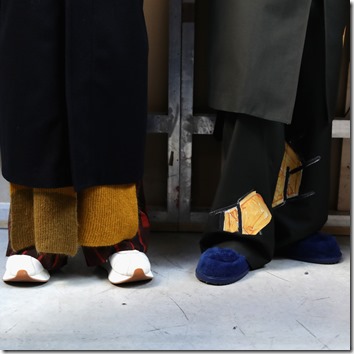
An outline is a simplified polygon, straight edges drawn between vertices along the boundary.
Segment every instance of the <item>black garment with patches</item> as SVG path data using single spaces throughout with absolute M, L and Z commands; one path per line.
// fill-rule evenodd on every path
M 245 256 L 252 269 L 261 267 L 271 260 L 276 252 L 280 252 L 293 243 L 306 237 L 322 228 L 328 217 L 331 133 L 332 123 L 328 119 L 327 100 L 336 101 L 336 96 L 326 97 L 325 72 L 326 68 L 323 1 L 312 1 L 302 60 L 292 121 L 290 125 L 234 112 L 218 111 L 217 117 L 218 127 L 223 126 L 223 134 L 224 160 L 222 174 L 213 204 L 212 211 L 235 204 L 240 197 L 253 190 L 260 194 L 272 214 L 271 222 L 256 235 L 248 235 L 226 232 L 220 227 L 220 215 L 209 214 L 205 232 L 200 243 L 202 251 L 217 245 L 234 249 Z M 302 161 L 307 161 L 320 156 L 320 161 L 304 169 L 299 194 L 314 192 L 310 197 L 289 199 L 282 207 L 272 208 L 273 197 L 284 152 L 285 142 L 289 142 Z M 278 70 L 274 68 L 260 68 L 260 70 Z M 341 37 L 337 36 L 333 41 L 341 41 Z M 342 52 L 338 51 L 336 55 L 340 56 Z

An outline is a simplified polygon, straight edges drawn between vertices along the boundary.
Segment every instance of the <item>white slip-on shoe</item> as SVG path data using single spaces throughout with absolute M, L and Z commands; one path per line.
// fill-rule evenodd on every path
M 108 277 L 109 281 L 113 284 L 118 284 L 130 282 L 134 282 L 151 280 L 153 277 L 151 270 L 151 266 L 148 258 L 145 253 L 134 250 L 129 250 L 127 251 L 122 251 L 115 253 L 109 257 L 108 264 L 109 262 L 111 269 L 107 271 L 109 271 Z
M 43 283 L 49 280 L 50 276 L 47 270 L 43 268 L 42 264 L 35 258 L 27 255 L 13 255 L 8 258 L 6 265 L 6 270 L 2 280 L 5 282 L 41 282 Z

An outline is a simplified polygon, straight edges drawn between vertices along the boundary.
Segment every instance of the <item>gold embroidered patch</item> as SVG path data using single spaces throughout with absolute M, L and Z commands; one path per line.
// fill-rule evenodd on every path
M 238 232 L 249 235 L 257 235 L 271 220 L 272 216 L 261 195 L 253 191 L 247 195 L 235 206 L 225 211 L 224 212 L 224 220 L 223 229 L 224 231 L 233 233 Z M 239 216 L 241 214 L 241 221 L 240 223 Z

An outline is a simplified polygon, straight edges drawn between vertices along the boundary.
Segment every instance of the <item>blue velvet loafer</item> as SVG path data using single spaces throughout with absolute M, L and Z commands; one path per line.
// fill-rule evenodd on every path
M 325 233 L 317 232 L 298 242 L 291 246 L 285 253 L 285 257 L 301 261 L 313 263 L 324 264 L 332 264 L 337 263 L 341 260 L 342 256 L 339 246 L 334 236 Z
M 250 270 L 248 262 L 244 256 L 229 248 L 212 247 L 203 252 L 199 260 L 196 270 L 196 277 L 203 282 L 214 285 L 224 285 L 236 282 L 245 276 Z

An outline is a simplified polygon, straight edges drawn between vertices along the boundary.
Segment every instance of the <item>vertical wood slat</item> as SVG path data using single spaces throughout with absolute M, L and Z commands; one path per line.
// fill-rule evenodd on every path
M 351 168 L 350 157 L 350 139 L 343 139 L 342 150 L 340 169 L 340 176 L 338 192 L 338 202 L 337 207 L 338 211 L 350 211 L 350 172 Z
M 342 140 L 342 147 L 339 178 L 337 210 L 348 212 L 350 211 L 350 178 L 351 172 L 350 149 L 350 138 L 346 136 Z M 342 80 L 342 92 L 343 99 L 338 101 L 341 103 L 342 107 L 337 108 L 346 115 L 344 119 L 349 125 L 347 129 L 350 135 L 350 114 L 351 80 L 350 59 L 349 50 L 350 52 L 349 39 L 350 35 L 347 27 L 343 35 L 343 41 Z

